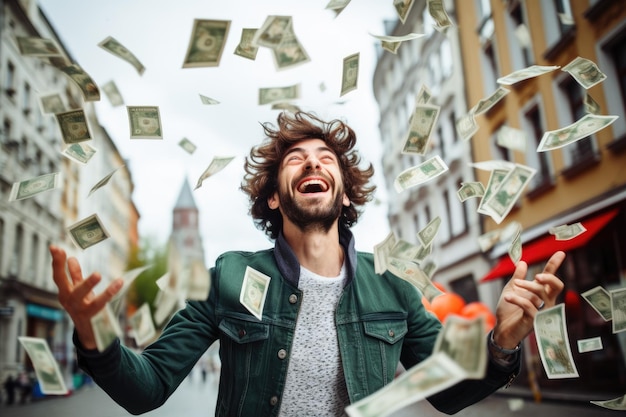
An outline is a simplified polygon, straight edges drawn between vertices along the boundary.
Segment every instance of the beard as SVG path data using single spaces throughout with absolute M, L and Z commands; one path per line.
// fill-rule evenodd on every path
M 310 206 L 304 206 L 288 195 L 284 191 L 279 190 L 278 194 L 280 205 L 282 208 L 282 214 L 287 218 L 302 231 L 319 231 L 328 232 L 334 224 L 341 214 L 343 206 L 343 192 L 338 192 L 333 201 L 326 205 L 321 205 L 317 204 Z

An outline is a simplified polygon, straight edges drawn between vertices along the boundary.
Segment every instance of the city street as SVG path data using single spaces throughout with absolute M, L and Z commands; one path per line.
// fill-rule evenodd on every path
M 0 406 L 0 416 L 5 417 L 63 417 L 72 416 L 111 417 L 130 416 L 125 410 L 118 406 L 101 390 L 94 385 L 82 388 L 69 397 L 51 398 L 37 401 L 24 405 Z M 621 412 L 604 409 L 590 404 L 581 403 L 551 402 L 536 403 L 524 399 L 497 394 L 456 414 L 460 417 L 500 417 L 504 416 L 523 417 L 550 417 L 558 415 L 569 415 L 579 417 L 604 417 L 617 416 Z M 169 417 L 174 416 L 197 417 L 211 417 L 214 411 L 217 389 L 217 377 L 209 375 L 204 384 L 196 373 L 182 384 L 163 407 L 143 415 L 149 417 Z M 446 415 L 435 410 L 424 400 L 395 413 L 391 417 L 407 417 L 411 416 L 430 417 L 438 417 Z

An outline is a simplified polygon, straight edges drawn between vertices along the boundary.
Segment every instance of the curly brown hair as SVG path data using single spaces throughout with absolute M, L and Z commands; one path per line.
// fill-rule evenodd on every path
M 374 172 L 372 164 L 363 169 L 359 168 L 361 160 L 356 150 L 353 149 L 356 144 L 356 134 L 346 123 L 337 119 L 325 122 L 312 113 L 298 112 L 292 115 L 282 111 L 277 118 L 278 128 L 268 122 L 262 124 L 266 138 L 261 144 L 252 148 L 244 164 L 245 175 L 240 188 L 247 194 L 251 205 L 249 211 L 257 227 L 262 230 L 272 239 L 276 239 L 284 223 L 280 211 L 271 209 L 268 204 L 268 199 L 277 191 L 279 167 L 286 152 L 294 143 L 309 139 L 321 139 L 337 155 L 344 183 L 345 192 L 351 203 L 348 207 L 343 207 L 339 221 L 341 226 L 350 227 L 356 223 L 361 212 L 359 208 L 372 199 L 376 186 L 368 183 Z

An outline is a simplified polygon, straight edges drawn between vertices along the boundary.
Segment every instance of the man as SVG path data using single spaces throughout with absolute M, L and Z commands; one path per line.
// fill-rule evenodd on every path
M 115 280 L 99 296 L 91 291 L 101 278 L 96 272 L 84 279 L 76 259 L 67 259 L 63 250 L 52 246 L 54 280 L 59 288 L 59 299 L 73 319 L 79 364 L 111 397 L 133 414 L 146 412 L 163 404 L 214 340 L 220 339 L 221 372 L 216 416 L 340 416 L 347 404 L 360 400 L 392 381 L 399 360 L 408 368 L 429 357 L 442 324 L 421 305 L 421 294 L 411 285 L 389 273 L 375 274 L 372 254 L 356 253 L 349 227 L 358 220 L 358 208 L 370 199 L 375 188 L 367 185 L 373 173 L 372 166 L 360 169 L 354 131 L 338 119 L 327 123 L 308 113 L 297 113 L 293 116 L 282 113 L 278 118 L 278 126 L 264 125 L 267 140 L 252 150 L 246 160 L 243 187 L 251 202 L 250 213 L 260 227 L 276 242 L 273 249 L 256 252 L 228 252 L 220 256 L 211 270 L 212 284 L 207 301 L 189 301 L 184 309 L 175 314 L 159 339 L 138 355 L 115 342 L 103 352 L 97 352 L 90 320 L 122 286 L 121 280 Z M 520 262 L 512 279 L 504 289 L 496 311 L 497 322 L 490 340 L 489 366 L 484 380 L 463 382 L 429 398 L 438 409 L 451 414 L 487 396 L 514 378 L 520 365 L 519 343 L 531 330 L 537 308 L 553 305 L 564 284 L 554 275 L 565 255 L 560 251 L 551 258 L 543 273 L 526 282 L 526 263 Z M 270 278 L 260 320 L 239 302 L 248 267 Z

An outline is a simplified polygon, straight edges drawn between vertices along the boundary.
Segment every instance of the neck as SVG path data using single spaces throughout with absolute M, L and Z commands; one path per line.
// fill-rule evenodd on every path
M 297 258 L 301 266 L 319 275 L 327 277 L 335 277 L 339 275 L 344 259 L 344 252 L 339 242 L 338 223 L 336 222 L 328 231 L 322 230 L 310 230 L 304 231 L 286 221 L 283 225 L 283 235 Z

